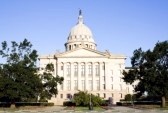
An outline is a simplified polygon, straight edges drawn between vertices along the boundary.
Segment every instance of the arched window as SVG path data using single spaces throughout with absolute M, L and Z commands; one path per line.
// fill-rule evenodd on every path
M 66 72 L 67 72 L 67 76 L 70 77 L 71 69 L 70 63 L 67 63 L 67 67 Z
M 95 63 L 95 72 L 96 76 L 100 76 L 100 68 L 99 63 Z
M 78 75 L 78 67 L 77 63 L 74 63 L 74 76 L 77 77 Z
M 63 71 L 63 62 L 61 62 L 61 71 Z
M 71 45 L 69 45 L 69 50 L 71 50 Z
M 77 47 L 75 43 L 74 46 L 75 49 Z
M 85 64 L 83 63 L 81 63 L 81 76 L 84 77 L 85 75 Z
M 91 78 L 92 74 L 92 63 L 88 63 L 88 76 L 90 76 Z

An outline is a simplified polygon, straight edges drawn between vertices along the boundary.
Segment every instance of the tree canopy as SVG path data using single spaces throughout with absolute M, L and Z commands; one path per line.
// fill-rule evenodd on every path
M 165 105 L 165 98 L 168 94 L 168 41 L 163 41 L 165 42 L 160 42 L 156 43 L 155 47 L 151 50 L 143 51 L 141 48 L 137 49 L 133 52 L 133 56 L 131 58 L 132 70 L 131 68 L 128 72 L 124 71 L 123 73 L 124 77 L 123 78 L 126 83 L 130 83 L 131 84 L 135 81 L 136 81 L 137 79 L 138 83 L 135 88 L 135 92 L 140 95 L 142 95 L 145 91 L 149 94 L 148 95 L 158 96 L 161 97 L 162 101 L 162 107 L 166 106 Z
M 92 102 L 93 106 L 100 106 L 103 102 L 103 100 L 98 96 L 92 95 L 94 94 L 89 94 L 88 92 L 80 91 L 78 93 L 74 94 L 74 102 L 75 102 L 77 106 L 88 106 L 90 101 Z
M 18 43 L 14 41 L 11 42 L 11 48 L 6 41 L 2 42 L 1 44 L 0 55 L 5 62 L 0 64 L 0 101 L 10 102 L 27 101 L 33 101 L 31 100 L 37 101 L 37 98 L 40 97 L 40 99 L 45 97 L 47 99 L 51 98 L 53 94 L 57 95 L 57 85 L 58 83 L 62 84 L 63 78 L 59 77 L 60 76 L 54 77 L 52 76 L 51 72 L 54 71 L 52 67 L 53 65 L 51 64 L 47 65 L 46 70 L 43 74 L 39 74 L 37 65 L 36 64 L 38 56 L 36 49 L 32 49 L 32 44 L 26 39 L 24 39 L 23 42 Z M 43 95 L 44 93 L 45 91 L 45 95 Z

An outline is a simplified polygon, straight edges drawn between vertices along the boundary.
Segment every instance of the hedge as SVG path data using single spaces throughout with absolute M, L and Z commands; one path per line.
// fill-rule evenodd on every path
M 54 103 L 42 102 L 16 102 L 14 103 L 16 107 L 27 106 L 54 106 Z M 11 103 L 7 102 L 0 102 L 0 107 L 10 107 L 11 105 Z
M 65 101 L 64 103 L 63 101 L 63 106 L 76 106 L 76 103 L 75 103 L 71 101 Z
M 134 101 L 134 103 L 133 101 L 134 105 L 161 105 L 161 102 L 159 101 Z M 132 102 L 130 101 L 120 101 L 122 102 L 117 102 L 116 105 L 121 106 L 133 105 L 132 104 Z M 166 103 L 167 106 L 168 102 L 168 100 Z
M 0 107 L 10 107 L 11 105 L 11 103 L 5 102 L 0 102 Z
M 16 102 L 15 105 L 16 107 L 25 106 L 54 106 L 54 103 L 42 102 Z

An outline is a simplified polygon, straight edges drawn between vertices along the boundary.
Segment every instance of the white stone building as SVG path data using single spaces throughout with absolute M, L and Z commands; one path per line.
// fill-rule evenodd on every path
M 131 93 L 132 93 L 132 87 L 128 85 L 125 84 L 121 78 L 123 76 L 122 72 L 125 68 L 125 62 L 126 56 L 123 55 L 110 53 L 109 51 L 102 52 L 96 49 L 97 45 L 93 39 L 93 35 L 90 29 L 84 24 L 82 15 L 80 10 L 77 24 L 72 28 L 70 32 L 66 43 L 65 44 L 65 50 L 67 51 L 60 53 L 56 53 L 53 55 L 40 56 L 39 58 L 40 62 L 40 68 L 44 68 L 47 63 L 53 63 L 55 69 L 54 76 L 58 75 L 64 77 L 64 81 L 63 84 L 58 87 L 59 92 L 57 96 L 52 98 L 51 101 L 55 103 L 55 105 L 62 105 L 64 101 L 68 100 L 69 96 L 69 95 L 73 95 L 73 94 L 78 92 L 78 90 L 84 91 L 88 91 L 88 92 L 99 96 L 105 99 L 112 97 L 113 99 L 114 104 L 121 99 L 123 99 L 126 94 Z

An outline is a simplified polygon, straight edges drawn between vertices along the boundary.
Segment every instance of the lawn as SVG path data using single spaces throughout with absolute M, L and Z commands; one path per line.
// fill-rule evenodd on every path
M 89 111 L 89 107 L 66 107 L 65 110 L 69 110 L 80 111 Z M 93 111 L 104 111 L 107 110 L 101 107 L 93 107 Z

